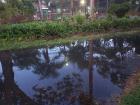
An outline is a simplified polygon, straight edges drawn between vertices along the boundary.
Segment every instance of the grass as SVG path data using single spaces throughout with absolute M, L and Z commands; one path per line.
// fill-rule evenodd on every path
M 56 38 L 52 40 L 38 39 L 30 40 L 32 39 L 28 40 L 12 39 L 7 39 L 9 40 L 4 39 L 0 39 L 0 51 L 5 50 L 12 50 L 25 48 L 38 47 L 48 46 L 53 45 L 67 43 L 71 42 L 75 40 L 85 40 L 98 39 L 102 37 L 108 37 L 121 36 L 119 37 L 124 36 L 132 36 L 134 34 L 140 33 L 140 30 L 135 30 L 135 31 L 119 32 L 112 33 L 100 34 L 95 34 L 97 35 L 92 34 L 86 35 L 87 34 L 83 35 L 74 35 L 70 37 L 62 38 Z
M 136 88 L 127 95 L 123 97 L 120 105 L 140 105 L 140 86 L 137 86 Z
M 120 105 L 140 105 L 140 70 L 139 72 L 140 68 L 138 67 L 137 66 L 136 72 L 127 79 L 123 92 L 123 93 L 120 99 Z

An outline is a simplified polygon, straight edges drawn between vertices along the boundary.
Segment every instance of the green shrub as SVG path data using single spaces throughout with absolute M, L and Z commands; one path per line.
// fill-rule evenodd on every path
M 67 28 L 65 24 L 58 22 L 60 23 L 52 22 L 51 23 L 47 23 L 45 26 L 45 31 L 44 29 L 45 35 L 49 35 L 54 36 L 52 35 L 58 36 L 62 36 L 66 34 L 67 32 L 68 34 L 68 32 Z
M 137 88 L 133 90 L 126 96 L 122 97 L 122 99 L 120 105 L 140 105 L 140 86 L 136 87 Z
M 59 22 L 57 21 L 49 22 L 43 21 L 45 22 L 32 22 L 19 24 L 7 25 L 1 25 L 0 28 L 0 38 L 10 38 L 27 37 L 36 37 L 36 38 L 44 36 L 54 36 L 63 37 L 67 35 L 73 34 L 76 32 L 103 32 L 108 31 L 114 29 L 127 29 L 131 28 L 140 27 L 140 18 L 128 19 L 130 18 L 114 18 L 110 19 L 90 20 L 82 20 L 82 18 L 79 22 L 75 22 L 75 20 L 73 19 L 71 19 Z
M 121 4 L 112 4 L 110 7 L 108 12 L 113 15 L 115 15 L 120 18 L 124 17 L 129 10 L 130 8 L 128 3 L 123 3 Z
M 84 16 L 78 15 L 74 17 L 74 19 L 76 22 L 76 23 L 81 25 L 82 24 L 86 21 L 86 17 Z
M 33 22 L 33 23 L 17 24 L 10 25 L 6 25 L 2 27 L 1 25 L 0 30 L 0 34 L 1 32 L 0 37 L 1 37 L 5 38 L 6 36 L 9 37 L 20 37 L 37 36 L 35 37 L 42 36 L 51 36 L 55 35 L 56 36 L 63 35 L 67 33 L 68 33 L 68 32 L 67 28 L 69 28 L 65 26 L 65 24 L 53 22 L 48 23 L 46 22 L 42 23 L 44 22 Z

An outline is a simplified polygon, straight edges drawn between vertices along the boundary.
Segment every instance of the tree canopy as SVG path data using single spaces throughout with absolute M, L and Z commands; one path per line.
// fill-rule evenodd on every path
M 32 3 L 32 0 L 5 0 L 4 2 L 1 0 L 0 1 L 0 18 L 9 18 L 13 16 L 20 15 L 26 15 L 33 14 L 34 10 L 34 7 Z
M 110 14 L 115 15 L 118 17 L 124 17 L 127 12 L 129 11 L 130 7 L 130 5 L 126 2 L 123 3 L 119 4 L 121 3 L 117 4 L 119 3 L 115 4 L 117 3 L 113 3 L 110 7 L 108 11 Z

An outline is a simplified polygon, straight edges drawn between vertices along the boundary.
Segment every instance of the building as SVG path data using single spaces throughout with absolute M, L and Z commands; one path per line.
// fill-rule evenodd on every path
M 51 0 L 46 3 L 44 0 L 36 0 L 38 1 L 34 2 L 34 6 L 36 10 L 35 15 L 34 13 L 34 18 L 35 20 L 46 19 L 58 19 L 62 17 L 63 16 L 69 16 L 79 14 L 79 13 L 84 14 L 90 13 L 91 9 L 90 7 L 91 7 L 91 0 Z M 108 4 L 109 0 L 93 0 L 92 3 L 96 3 L 94 4 L 95 6 L 95 10 L 101 13 L 105 13 L 107 11 L 109 3 Z
M 47 17 L 48 13 L 48 8 L 47 3 L 43 0 L 37 0 L 37 1 L 33 3 L 34 7 L 36 11 L 33 17 L 34 17 L 35 20 L 40 20 L 46 17 Z

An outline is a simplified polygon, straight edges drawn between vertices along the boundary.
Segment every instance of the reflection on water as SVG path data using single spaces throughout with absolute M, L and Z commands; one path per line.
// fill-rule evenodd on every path
M 116 37 L 111 39 L 105 39 L 85 41 L 76 41 L 71 43 L 58 46 L 54 46 L 36 49 L 26 49 L 14 51 L 4 51 L 0 52 L 0 105 L 94 105 L 101 102 L 101 105 L 105 105 L 108 103 L 112 96 L 120 94 L 124 86 L 125 81 L 136 69 L 139 65 L 140 61 L 140 37 L 126 38 L 120 38 Z

